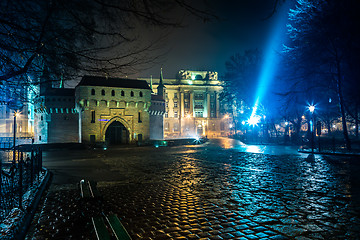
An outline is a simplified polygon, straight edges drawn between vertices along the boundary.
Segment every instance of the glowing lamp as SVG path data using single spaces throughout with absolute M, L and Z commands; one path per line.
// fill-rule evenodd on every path
M 308 108 L 311 113 L 313 113 L 315 109 L 315 106 L 313 105 L 309 105 Z
M 258 116 L 251 116 L 248 121 L 247 121 L 249 125 L 253 126 L 257 125 L 260 121 L 260 117 Z

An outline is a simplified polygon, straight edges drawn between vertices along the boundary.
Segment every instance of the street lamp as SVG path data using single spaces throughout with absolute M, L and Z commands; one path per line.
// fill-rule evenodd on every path
M 16 117 L 20 115 L 20 112 L 16 111 L 14 111 L 14 121 L 13 126 L 14 124 L 13 133 L 13 162 L 15 163 L 16 158 L 15 157 L 16 149 L 15 151 L 16 141 Z
M 311 139 L 312 151 L 313 154 L 314 150 L 314 117 L 315 105 L 312 105 L 312 104 L 308 106 L 308 110 L 310 111 L 311 115 L 310 127 L 311 129 Z

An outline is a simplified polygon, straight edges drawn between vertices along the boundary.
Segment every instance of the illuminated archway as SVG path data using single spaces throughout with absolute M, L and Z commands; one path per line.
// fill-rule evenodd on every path
M 131 143 L 132 138 L 131 140 L 130 128 L 127 122 L 123 119 L 119 117 L 116 117 L 107 122 L 107 123 L 104 127 L 102 133 L 102 137 L 105 142 L 110 145 L 127 144 Z

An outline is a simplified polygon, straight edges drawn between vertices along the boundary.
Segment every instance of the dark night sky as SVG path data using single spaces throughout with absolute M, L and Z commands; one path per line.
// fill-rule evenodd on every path
M 230 56 L 238 52 L 242 53 L 244 50 L 256 48 L 264 50 L 271 33 L 272 27 L 276 21 L 277 13 L 268 19 L 264 20 L 271 12 L 274 4 L 274 0 L 252 0 L 224 1 L 214 0 L 209 3 L 211 8 L 222 20 L 205 23 L 203 21 L 192 18 L 183 19 L 186 27 L 173 30 L 166 40 L 166 44 L 168 51 L 160 63 L 155 65 L 150 68 L 139 73 L 136 77 L 150 77 L 152 74 L 154 78 L 158 78 L 161 66 L 165 78 L 174 78 L 179 69 L 197 70 L 209 70 L 219 72 L 220 76 L 225 72 L 225 63 Z

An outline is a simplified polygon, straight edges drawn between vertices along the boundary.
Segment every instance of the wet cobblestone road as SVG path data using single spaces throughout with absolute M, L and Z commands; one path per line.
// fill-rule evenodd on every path
M 98 187 L 104 199 L 90 207 L 83 207 L 76 184 L 81 176 L 67 176 L 67 184 L 55 176 L 53 185 L 39 210 L 27 239 L 96 239 L 90 220 L 92 215 L 113 212 L 117 214 L 133 239 L 312 239 L 360 239 L 360 159 L 348 157 L 329 157 L 323 156 L 308 160 L 306 155 L 273 155 L 239 152 L 234 146 L 234 140 L 220 139 L 206 144 L 187 147 L 115 149 L 108 151 L 97 151 L 85 154 L 69 155 L 74 163 L 82 162 L 86 166 L 91 158 L 101 162 L 105 167 L 89 173 L 87 177 L 99 182 Z M 50 169 L 60 176 L 59 169 L 65 166 L 63 162 L 57 170 L 50 160 L 55 158 L 48 155 Z

